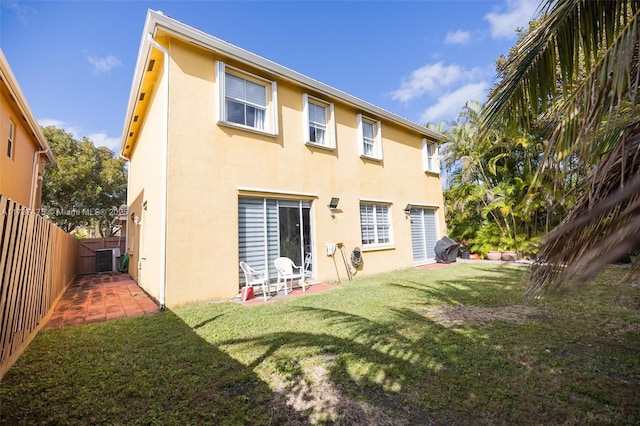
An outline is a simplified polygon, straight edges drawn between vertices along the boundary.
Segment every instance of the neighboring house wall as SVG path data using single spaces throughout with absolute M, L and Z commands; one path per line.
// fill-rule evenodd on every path
M 40 208 L 41 180 L 37 177 L 43 175 L 44 161 L 55 162 L 54 158 L 50 151 L 36 155 L 36 152 L 47 150 L 48 146 L 45 138 L 31 113 L 28 105 L 12 72 L 1 50 L 0 51 L 0 193 L 16 201 L 25 206 L 36 209 Z
M 424 171 L 424 140 L 435 144 L 437 135 L 402 125 L 389 118 L 325 94 L 316 88 L 306 87 L 221 54 L 164 35 L 158 30 L 155 37 L 170 53 L 169 72 L 166 261 L 166 303 L 169 307 L 236 297 L 239 289 L 238 261 L 256 246 L 249 237 L 238 233 L 247 223 L 244 215 L 261 214 L 262 206 L 267 219 L 254 232 L 278 235 L 281 243 L 287 230 L 305 228 L 305 251 L 313 254 L 313 279 L 321 281 L 337 280 L 334 258 L 325 255 L 325 243 L 344 243 L 349 253 L 355 247 L 363 248 L 364 266 L 362 275 L 375 274 L 433 260 L 433 256 L 416 256 L 415 241 L 419 234 L 425 234 L 418 224 L 430 223 L 431 238 L 446 235 L 440 174 Z M 130 272 L 143 288 L 157 299 L 159 292 L 161 207 L 163 105 L 166 87 L 157 76 L 152 98 L 148 89 L 145 98 L 149 102 L 132 151 L 124 148 L 128 142 L 126 126 L 122 152 L 130 158 L 129 214 L 141 216 L 143 224 L 129 234 L 131 254 Z M 276 85 L 277 100 L 267 90 L 267 101 L 277 115 L 277 134 L 272 135 L 218 122 L 221 112 L 219 79 L 224 77 L 220 63 Z M 335 134 L 335 147 L 326 148 L 305 142 L 305 100 L 310 96 L 333 110 L 333 121 L 326 130 Z M 363 245 L 361 213 L 373 218 L 388 217 L 389 243 Z M 362 157 L 360 115 L 373 120 L 372 129 L 381 129 L 381 160 Z M 273 275 L 272 258 L 288 248 L 266 240 L 264 258 L 245 259 L 257 267 L 268 267 Z M 139 255 L 146 223 L 150 250 L 145 260 Z M 155 49 L 154 73 L 164 79 L 163 64 Z M 340 197 L 338 209 L 331 211 L 327 206 L 332 197 Z M 335 253 L 342 279 L 346 276 L 340 254 Z M 415 207 L 409 212 L 403 211 L 408 203 Z M 147 200 L 147 213 L 140 210 Z

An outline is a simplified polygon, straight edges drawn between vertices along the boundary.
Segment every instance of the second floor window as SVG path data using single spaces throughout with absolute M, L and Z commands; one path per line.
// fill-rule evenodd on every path
M 325 145 L 327 141 L 326 134 L 327 127 L 326 112 L 326 107 L 310 102 L 309 105 L 309 123 L 310 141 L 323 145 Z
M 13 122 L 9 120 L 9 128 L 7 144 L 7 156 L 10 158 L 14 157 L 13 156 L 13 151 L 15 135 L 15 126 Z
M 261 130 L 265 130 L 265 118 L 267 106 L 267 90 L 266 86 L 229 73 L 225 73 L 225 97 L 226 121 L 243 125 Z
M 277 134 L 277 120 L 275 108 L 276 100 L 276 83 L 241 71 L 218 62 L 217 71 L 218 88 L 221 100 L 218 117 L 219 122 L 243 127 L 272 134 Z
M 358 116 L 358 127 L 360 150 L 360 156 L 381 160 L 382 156 L 381 127 L 380 122 L 364 117 L 360 114 Z
M 374 124 L 372 122 L 364 121 L 362 122 L 363 129 L 363 151 L 364 155 L 368 156 L 373 157 L 375 152 Z
M 362 203 L 360 207 L 361 226 L 362 244 L 365 246 L 391 243 L 391 236 L 389 212 L 389 208 L 387 205 L 373 204 L 368 204 Z
M 438 151 L 438 147 L 436 143 L 430 141 L 425 138 L 423 141 L 423 164 L 424 170 L 430 172 L 439 173 L 440 169 Z
M 327 103 L 311 97 L 305 94 L 303 98 L 305 118 L 305 141 L 314 144 L 330 148 L 335 148 L 333 125 L 333 104 Z

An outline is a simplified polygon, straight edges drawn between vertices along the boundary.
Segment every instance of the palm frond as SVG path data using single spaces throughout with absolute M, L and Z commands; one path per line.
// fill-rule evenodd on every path
M 568 158 L 572 152 L 580 151 L 594 140 L 583 137 L 587 132 L 597 130 L 606 120 L 610 114 L 615 114 L 625 98 L 635 105 L 639 85 L 638 62 L 640 58 L 640 1 L 545 0 L 541 7 L 543 22 L 526 36 L 519 44 L 506 66 L 505 76 L 492 93 L 484 109 L 487 127 L 499 119 L 510 121 L 517 120 L 528 127 L 531 119 L 549 111 L 560 116 L 546 154 L 558 158 Z M 562 95 L 558 95 L 560 87 Z
M 640 120 L 628 126 L 613 149 L 609 151 L 584 182 L 583 192 L 569 215 L 553 230 L 546 237 L 545 242 L 530 269 L 529 284 L 526 294 L 530 296 L 538 296 L 561 286 L 576 285 L 588 282 L 594 275 L 606 266 L 632 251 L 640 247 L 640 155 Z

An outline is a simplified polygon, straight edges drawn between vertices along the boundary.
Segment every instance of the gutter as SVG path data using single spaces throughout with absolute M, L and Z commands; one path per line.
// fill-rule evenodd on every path
M 128 254 L 129 246 L 129 232 L 130 234 L 129 225 L 129 219 L 130 219 L 128 207 L 129 205 L 129 199 L 130 177 L 130 166 L 131 168 L 130 158 L 128 158 L 121 153 L 119 155 L 119 159 L 126 161 L 128 163 L 127 174 L 127 208 L 126 223 L 125 246 L 125 250 Z
M 168 147 L 168 122 L 169 100 L 169 51 L 153 39 L 153 35 L 149 32 L 146 35 L 147 41 L 154 47 L 159 50 L 164 54 L 163 67 L 163 88 L 165 92 L 165 96 L 163 104 L 163 128 L 162 132 L 161 189 L 160 247 L 160 284 L 159 301 L 160 309 L 164 311 L 165 305 L 166 275 L 166 258 L 167 250 L 166 246 L 167 232 L 167 207 Z
M 38 158 L 40 154 L 45 154 L 50 155 L 50 149 L 46 147 L 46 149 L 34 152 L 34 159 L 32 169 L 32 175 L 30 196 L 29 207 L 30 211 L 34 209 L 36 190 L 38 184 L 37 182 L 38 162 Z

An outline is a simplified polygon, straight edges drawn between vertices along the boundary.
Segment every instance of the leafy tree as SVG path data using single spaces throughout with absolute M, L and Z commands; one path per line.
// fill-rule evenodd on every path
M 126 190 L 127 180 L 124 162 L 114 158 L 113 151 L 105 147 L 97 147 L 85 137 L 78 141 L 70 134 L 53 126 L 43 127 L 43 132 L 57 159 L 57 166 L 47 165 L 42 194 L 42 202 L 45 214 L 60 227 L 68 232 L 80 227 L 93 227 L 98 230 L 101 236 L 111 236 L 113 232 L 112 221 L 118 212 L 119 206 L 126 202 Z
M 640 236 L 637 231 L 640 227 L 640 125 L 636 117 L 640 76 L 638 66 L 640 55 L 640 1 L 544 0 L 541 4 L 542 17 L 539 24 L 522 39 L 503 66 L 501 80 L 491 93 L 484 111 L 485 131 L 490 131 L 496 122 L 516 123 L 527 131 L 535 121 L 547 120 L 551 125 L 544 157 L 538 168 L 538 176 L 555 174 L 561 176 L 568 170 L 589 170 L 589 174 L 577 182 L 576 200 L 570 212 L 557 227 L 548 234 L 533 266 L 528 295 L 538 295 L 569 282 L 587 282 L 606 265 L 640 246 Z
M 544 186 L 538 183 L 538 191 L 530 192 L 544 147 L 543 141 L 538 137 L 519 131 L 516 127 L 496 124 L 490 130 L 482 132 L 484 124 L 481 104 L 471 101 L 465 107 L 448 133 L 450 141 L 444 148 L 445 165 L 450 172 L 449 189 L 445 191 L 448 225 L 451 237 L 457 239 L 469 239 L 472 243 L 472 250 L 483 254 L 492 249 L 517 250 L 528 255 L 529 246 L 541 234 L 541 230 L 552 221 L 558 221 L 558 215 L 545 214 L 553 202 Z

